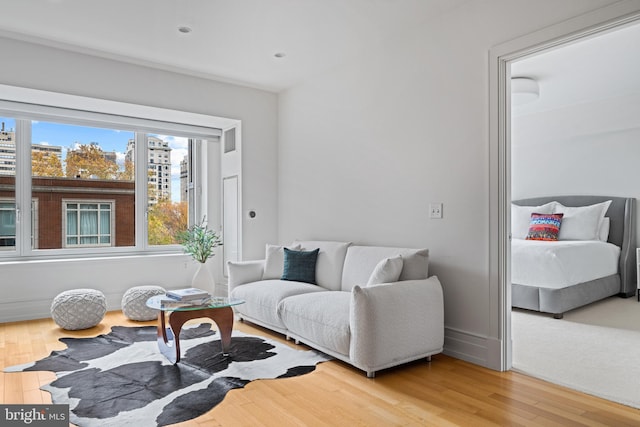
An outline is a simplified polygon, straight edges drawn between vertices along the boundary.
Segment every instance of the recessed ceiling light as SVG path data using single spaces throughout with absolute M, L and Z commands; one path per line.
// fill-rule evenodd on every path
M 190 27 L 185 26 L 181 26 L 177 28 L 180 33 L 187 34 L 193 31 L 192 30 Z
M 287 55 L 286 54 L 285 52 L 278 52 L 274 54 L 274 57 L 279 58 L 283 58 Z

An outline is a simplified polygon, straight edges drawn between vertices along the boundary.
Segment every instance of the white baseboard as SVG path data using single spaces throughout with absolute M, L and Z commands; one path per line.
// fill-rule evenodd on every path
M 0 323 L 39 319 L 51 317 L 50 308 L 55 295 L 37 299 L 31 298 L 27 300 L 19 298 L 4 298 L 0 303 Z M 115 289 L 109 293 L 105 293 L 108 311 L 119 310 L 121 309 L 122 296 L 126 290 L 120 289 Z M 227 295 L 227 283 L 216 283 L 216 295 L 223 296 Z
M 45 299 L 34 299 L 26 301 L 12 300 L 5 300 L 0 303 L 0 323 L 20 321 L 47 318 L 51 318 L 51 309 L 52 299 L 49 298 Z M 122 293 L 115 293 L 105 294 L 108 311 L 121 310 Z
M 494 370 L 501 370 L 501 364 L 500 357 L 502 345 L 500 340 L 452 328 L 445 328 L 445 333 L 444 354 L 456 358 L 463 360 Z

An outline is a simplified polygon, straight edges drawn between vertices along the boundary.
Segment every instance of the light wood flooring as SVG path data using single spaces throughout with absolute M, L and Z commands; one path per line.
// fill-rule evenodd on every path
M 431 363 L 421 361 L 378 373 L 376 379 L 367 379 L 364 373 L 341 362 L 333 361 L 320 364 L 314 372 L 295 378 L 253 381 L 244 388 L 229 392 L 223 402 L 203 416 L 178 425 L 183 426 L 464 426 L 640 426 L 640 410 L 635 409 L 577 392 L 513 372 L 497 372 L 443 355 L 436 355 Z M 109 312 L 101 324 L 89 330 L 72 332 L 60 330 L 50 319 L 0 324 L 0 368 L 29 362 L 45 357 L 52 351 L 66 347 L 57 340 L 64 336 L 84 337 L 107 333 L 112 325 L 155 325 L 155 322 L 131 322 L 119 312 Z M 0 395 L 2 403 L 50 403 L 50 394 L 39 390 L 40 385 L 56 379 L 51 372 L 5 373 L 0 375 Z M 266 336 L 286 342 L 282 336 L 251 325 L 237 322 L 236 327 L 245 332 Z

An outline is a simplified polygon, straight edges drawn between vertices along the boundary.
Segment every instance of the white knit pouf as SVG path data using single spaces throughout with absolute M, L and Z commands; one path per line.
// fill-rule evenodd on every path
M 104 294 L 100 291 L 93 289 L 75 289 L 62 292 L 55 297 L 51 306 L 51 315 L 56 324 L 62 328 L 68 330 L 78 330 L 90 328 L 100 323 L 104 317 L 106 310 L 106 299 Z
M 139 286 L 128 289 L 123 296 L 121 304 L 123 314 L 129 319 L 139 321 L 145 321 L 157 319 L 158 310 L 153 309 L 146 306 L 146 301 L 153 296 L 165 294 L 165 289 L 159 286 Z

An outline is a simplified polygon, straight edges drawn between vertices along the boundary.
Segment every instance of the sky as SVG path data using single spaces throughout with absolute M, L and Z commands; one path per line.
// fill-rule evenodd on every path
M 36 121 L 32 121 L 32 143 L 57 146 L 62 146 L 62 160 L 66 159 L 66 154 L 69 149 L 74 148 L 81 144 L 97 143 L 104 152 L 116 152 L 118 166 L 122 169 L 128 141 L 134 138 L 134 133 L 130 131 L 122 131 L 110 129 Z M 180 201 L 180 162 L 188 152 L 188 138 L 154 134 L 148 134 L 168 142 L 171 152 L 171 192 L 173 201 Z M 15 119 L 0 118 L 4 124 L 6 132 L 15 130 Z

